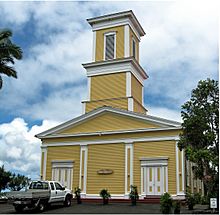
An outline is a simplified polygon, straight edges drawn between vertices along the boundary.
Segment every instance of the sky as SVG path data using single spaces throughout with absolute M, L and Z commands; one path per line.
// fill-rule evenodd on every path
M 219 34 L 218 13 L 219 6 L 216 0 L 211 1 L 114 1 L 110 2 L 98 1 L 78 2 L 74 1 L 20 2 L 0 1 L 0 29 L 9 27 L 13 32 L 12 41 L 21 47 L 23 51 L 23 60 L 16 61 L 15 68 L 18 74 L 18 79 L 3 77 L 3 87 L 0 91 L 0 165 L 4 165 L 7 170 L 23 174 L 34 179 L 39 179 L 40 159 L 40 148 L 41 142 L 34 135 L 65 121 L 80 115 L 82 111 L 81 101 L 86 99 L 87 93 L 87 83 L 86 72 L 81 64 L 91 62 L 92 58 L 92 29 L 85 19 L 103 15 L 132 9 L 147 34 L 141 38 L 140 49 L 140 64 L 150 77 L 145 81 L 144 102 L 149 114 L 181 122 L 181 106 L 190 98 L 191 90 L 197 86 L 198 81 L 210 78 L 218 80 L 218 62 L 219 58 L 218 41 Z

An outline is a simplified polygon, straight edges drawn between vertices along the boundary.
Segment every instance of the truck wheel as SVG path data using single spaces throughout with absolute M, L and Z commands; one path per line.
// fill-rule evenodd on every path
M 20 205 L 16 205 L 15 207 L 14 205 L 15 210 L 17 213 L 21 213 L 23 211 L 24 207 Z
M 38 206 L 38 210 L 39 212 L 43 212 L 45 210 L 45 206 L 46 207 L 44 202 L 40 202 Z
M 64 202 L 64 206 L 68 207 L 71 206 L 71 196 L 69 196 L 67 195 Z

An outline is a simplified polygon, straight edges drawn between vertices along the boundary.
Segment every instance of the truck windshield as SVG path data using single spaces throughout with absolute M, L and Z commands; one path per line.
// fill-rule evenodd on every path
M 31 182 L 30 187 L 29 185 L 29 189 L 39 189 L 48 190 L 49 189 L 48 184 L 48 182 L 44 182 L 38 181 L 36 182 Z

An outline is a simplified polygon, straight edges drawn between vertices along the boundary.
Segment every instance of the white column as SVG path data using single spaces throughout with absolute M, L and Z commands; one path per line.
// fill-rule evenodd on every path
M 178 149 L 179 151 L 178 147 L 178 144 L 176 141 L 176 191 L 178 196 L 179 192 L 179 162 Z
M 91 97 L 91 77 L 87 77 L 87 100 L 90 101 Z
M 131 97 L 132 96 L 131 93 L 131 72 L 126 72 L 126 97 Z
M 131 143 L 127 143 L 125 146 L 125 194 L 129 193 L 128 192 L 128 189 L 127 191 L 128 184 L 129 182 L 129 185 L 133 185 L 133 144 Z M 130 149 L 130 172 L 129 170 L 130 174 L 130 181 L 128 182 L 128 149 Z
M 46 148 L 42 148 L 42 152 L 44 152 L 44 156 L 43 169 L 43 180 L 46 180 L 46 172 L 47 158 L 47 148 L 45 147 Z
M 130 56 L 130 38 L 129 29 L 129 25 L 125 25 L 124 28 L 124 56 L 125 58 Z
M 182 157 L 182 192 L 185 192 L 185 161 L 184 152 L 183 149 L 181 153 Z
M 134 103 L 133 98 L 128 98 L 128 109 L 129 111 L 133 111 L 134 109 Z
M 93 31 L 93 43 L 92 56 L 92 61 L 94 62 L 95 61 L 96 47 L 96 31 Z
M 86 189 L 87 175 L 87 162 L 88 150 L 87 146 L 81 146 L 80 151 L 80 170 L 79 181 L 79 185 L 80 189 L 82 184 L 83 183 L 83 187 L 82 193 L 86 194 L 84 193 L 86 193 Z M 82 162 L 84 162 L 84 170 L 83 175 L 84 177 L 83 176 L 83 181 L 82 183 Z M 84 161 L 82 159 L 83 155 L 82 157 L 83 152 L 84 150 Z
M 165 167 L 166 173 L 166 192 L 168 192 L 168 167 L 167 166 Z

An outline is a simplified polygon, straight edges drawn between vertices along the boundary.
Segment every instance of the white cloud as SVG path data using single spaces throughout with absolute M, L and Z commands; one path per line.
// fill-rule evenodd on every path
M 52 127 L 57 126 L 58 122 L 44 120 L 40 126 L 36 125 L 29 129 L 27 123 L 21 118 L 16 118 L 9 123 L 5 123 L 0 125 L 0 144 L 1 148 L 0 153 L 0 165 L 5 165 L 6 170 L 9 170 L 13 172 L 18 172 L 24 174 L 29 177 L 35 178 L 39 178 L 40 170 L 40 147 L 41 141 L 33 136 L 34 135 Z
M 178 122 L 182 122 L 181 115 L 182 114 L 178 111 L 170 109 L 163 107 L 159 107 L 151 106 L 153 107 L 149 107 L 148 112 L 149 115 L 155 116 L 167 119 L 170 119 Z

